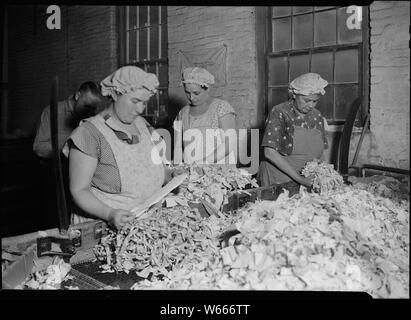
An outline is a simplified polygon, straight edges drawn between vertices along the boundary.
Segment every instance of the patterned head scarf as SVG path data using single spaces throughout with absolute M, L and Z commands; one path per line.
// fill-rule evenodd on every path
M 188 83 L 196 84 L 202 86 L 204 86 L 208 88 L 215 83 L 215 79 L 213 75 L 205 69 L 198 67 L 188 67 L 190 68 L 185 68 L 182 73 L 182 83 L 190 84 Z
M 135 66 L 125 66 L 120 68 L 100 82 L 101 88 L 101 92 L 103 96 L 110 96 L 116 101 L 118 97 L 123 94 L 128 93 L 137 89 L 141 89 L 143 88 L 149 91 L 153 95 L 155 94 L 159 85 L 159 82 L 156 75 L 151 73 L 148 73 L 141 69 Z
M 327 80 L 322 79 L 320 75 L 316 73 L 306 73 L 296 78 L 290 83 L 289 88 L 290 93 L 302 95 L 319 94 L 324 95 L 325 91 L 324 89 L 328 84 Z

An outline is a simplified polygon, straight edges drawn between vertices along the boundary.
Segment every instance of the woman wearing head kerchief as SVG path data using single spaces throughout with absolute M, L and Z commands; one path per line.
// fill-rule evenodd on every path
M 74 202 L 81 210 L 83 216 L 87 217 L 104 219 L 117 228 L 121 228 L 125 223 L 132 219 L 131 209 L 141 203 L 161 188 L 165 179 L 165 168 L 162 162 L 155 157 L 156 149 L 147 123 L 142 116 L 149 100 L 155 93 L 159 84 L 157 77 L 134 66 L 124 66 L 100 82 L 102 95 L 107 96 L 111 101 L 108 108 L 93 117 L 87 119 L 73 132 L 66 146 L 70 148 L 69 154 L 70 188 Z M 77 215 L 73 215 L 72 223 L 78 223 L 84 220 Z
M 323 118 L 321 114 L 315 107 L 321 96 L 325 94 L 324 88 L 329 84 L 316 73 L 307 73 L 298 77 L 291 82 L 289 86 L 289 91 L 291 96 L 290 100 L 273 107 L 269 116 L 266 121 L 266 125 L 265 132 L 261 146 L 264 148 L 264 153 L 265 159 L 261 162 L 258 174 L 258 178 L 262 186 L 267 186 L 294 181 L 309 188 L 313 184 L 309 179 L 299 174 L 306 162 L 321 158 L 324 148 L 327 148 L 327 141 L 325 136 Z
M 210 96 L 210 88 L 215 82 L 214 76 L 205 69 L 198 67 L 191 67 L 183 70 L 182 75 L 182 82 L 189 104 L 182 108 L 176 118 L 174 124 L 175 134 L 174 161 L 179 162 L 183 160 L 186 163 L 205 163 L 236 164 L 236 152 L 237 144 L 235 131 L 236 125 L 236 113 L 232 106 L 226 101 L 219 99 Z

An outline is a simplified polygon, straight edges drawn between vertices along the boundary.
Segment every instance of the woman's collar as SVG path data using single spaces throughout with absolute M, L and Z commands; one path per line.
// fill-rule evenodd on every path
M 132 139 L 132 135 L 126 130 L 119 125 L 114 118 L 115 117 L 112 117 L 110 113 L 106 113 L 103 117 L 105 124 L 114 131 L 121 132 L 127 135 L 128 139 Z

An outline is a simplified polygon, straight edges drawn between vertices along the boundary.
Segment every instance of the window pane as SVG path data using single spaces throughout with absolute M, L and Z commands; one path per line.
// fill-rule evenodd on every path
M 150 29 L 150 59 L 157 59 L 159 56 L 159 26 L 157 25 L 153 25 Z
M 309 56 L 307 55 L 297 55 L 295 56 L 291 56 L 290 59 L 290 82 L 297 77 L 305 73 L 309 72 Z
M 349 29 L 347 25 L 347 20 L 355 13 L 347 13 L 347 8 L 345 7 L 343 8 L 339 8 L 338 11 L 338 44 L 350 43 L 361 42 L 362 40 L 362 29 L 355 29 L 353 28 Z
M 159 100 L 160 110 L 163 116 L 165 112 L 167 114 L 168 107 L 167 109 L 168 103 L 168 93 L 167 89 L 163 89 L 159 90 Z M 162 107 L 163 106 L 165 107 Z
M 274 57 L 269 59 L 269 77 L 268 81 L 269 85 L 288 85 L 289 81 L 288 80 L 288 61 L 287 57 Z
M 157 110 L 157 95 L 153 95 L 148 102 L 146 111 L 148 115 L 153 115 L 155 110 Z
M 158 19 L 159 17 L 159 6 L 150 6 L 150 25 L 154 25 L 159 23 Z
M 128 29 L 134 29 L 132 28 L 136 27 L 137 21 L 137 13 L 136 6 L 128 6 L 128 16 L 129 22 Z
M 308 48 L 312 46 L 313 33 L 313 18 L 312 14 L 307 14 L 309 15 L 305 15 L 293 17 L 293 49 Z
M 331 8 L 335 8 L 332 6 L 316 6 L 315 5 L 314 10 L 318 11 L 316 10 L 321 10 Z
M 128 38 L 128 61 L 126 62 L 131 62 L 136 60 L 137 58 L 136 54 L 137 49 L 136 44 L 137 31 L 136 30 L 132 30 L 132 31 L 127 32 Z
M 139 26 L 142 27 L 146 26 L 147 24 L 148 13 L 147 6 L 139 6 Z
M 278 7 L 273 7 L 272 10 L 272 16 L 275 17 L 290 15 L 291 13 L 291 7 L 285 7 L 287 6 L 282 7 L 280 6 Z
M 320 12 L 315 14 L 314 40 L 314 46 L 336 45 L 336 13 L 335 9 L 330 11 Z
M 278 51 L 287 50 L 291 49 L 291 19 L 289 18 L 284 18 L 282 19 L 277 19 L 273 20 L 273 33 L 274 37 L 273 42 L 273 47 L 274 45 L 273 51 L 278 52 Z
M 161 57 L 165 58 L 166 57 L 168 56 L 168 37 L 167 30 L 167 26 L 166 24 L 161 26 Z
M 293 14 L 299 14 L 304 13 L 311 12 L 313 7 L 307 6 L 294 6 L 293 9 Z
M 316 106 L 316 110 L 317 108 L 328 121 L 329 119 L 333 120 L 334 94 L 334 90 L 333 85 L 328 85 L 325 89 L 326 93 L 322 96 L 321 96 Z
M 148 29 L 146 28 L 144 28 L 139 30 L 139 40 L 138 44 L 139 48 L 139 61 L 144 61 L 142 60 L 147 59 L 147 44 L 148 46 L 147 39 L 147 33 Z
M 168 68 L 167 64 L 161 63 L 159 65 L 159 77 L 160 87 L 168 87 Z
M 287 87 L 277 88 L 269 88 L 268 93 L 268 111 L 269 113 L 272 107 L 277 105 L 288 100 L 288 85 Z
M 321 53 L 316 53 L 312 55 L 311 68 L 311 72 L 317 73 L 321 75 L 321 77 L 330 82 L 328 83 L 333 82 L 334 77 L 333 76 L 333 52 L 325 52 Z
M 353 82 L 358 81 L 358 53 L 359 55 L 358 49 L 353 49 L 351 50 L 342 50 L 336 52 L 336 82 Z
M 358 96 L 358 85 L 336 85 L 335 91 L 336 99 L 335 112 L 336 120 L 345 120 L 352 103 Z
M 152 115 L 157 108 L 157 94 L 153 96 L 149 99 L 147 110 L 149 115 Z M 146 67 L 146 72 L 156 74 L 157 76 L 156 68 L 156 64 L 147 64 Z
M 161 6 L 161 21 L 162 25 L 163 23 L 167 23 L 167 7 L 165 6 Z
M 156 64 L 154 63 L 149 63 L 151 64 L 147 64 L 147 69 L 145 70 L 149 73 L 152 73 L 157 75 Z

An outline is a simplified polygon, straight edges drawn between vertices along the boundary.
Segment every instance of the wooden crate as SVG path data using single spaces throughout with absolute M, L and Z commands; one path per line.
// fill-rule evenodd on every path
M 289 191 L 289 195 L 291 196 L 299 192 L 299 185 L 293 182 L 288 182 L 290 183 L 280 184 L 268 187 L 261 187 L 257 188 L 247 189 L 243 191 L 238 191 L 233 193 L 229 196 L 228 203 L 223 206 L 223 212 L 228 212 L 232 211 L 237 210 L 242 207 L 247 203 L 252 202 L 259 200 L 269 200 L 273 201 L 277 199 L 280 194 L 284 191 L 284 189 Z

